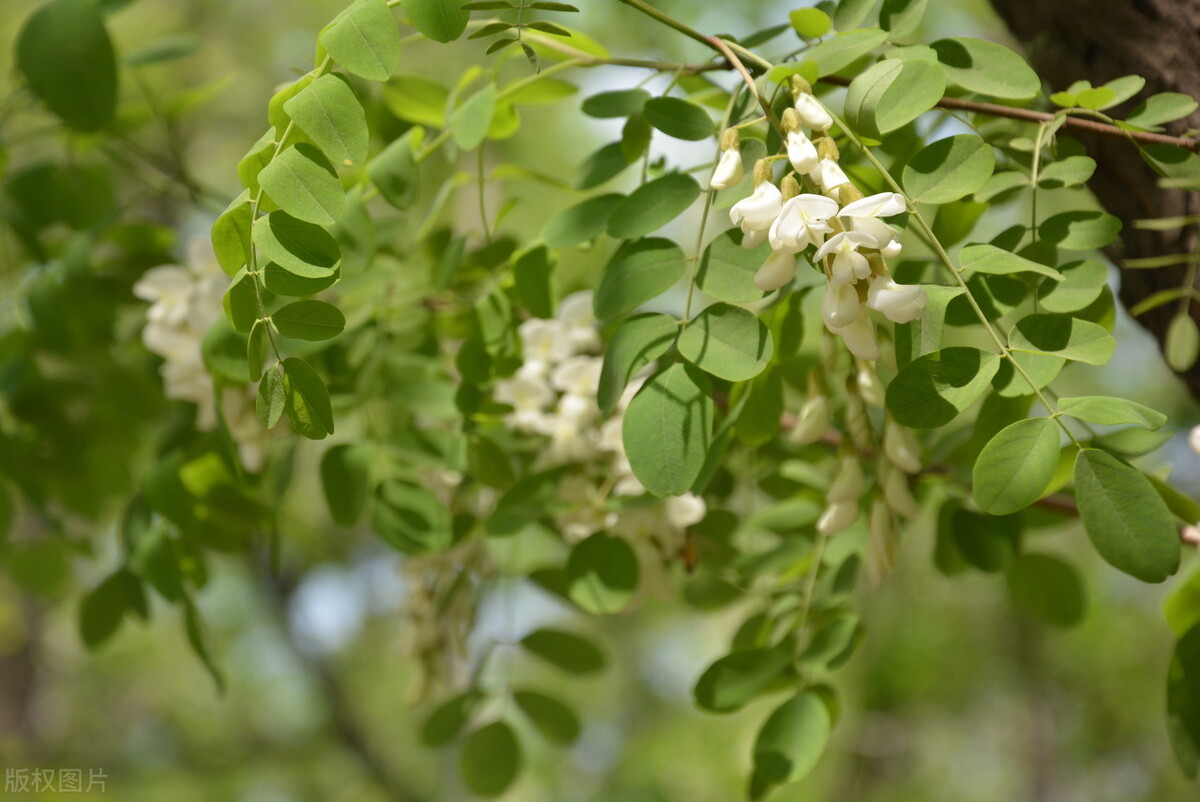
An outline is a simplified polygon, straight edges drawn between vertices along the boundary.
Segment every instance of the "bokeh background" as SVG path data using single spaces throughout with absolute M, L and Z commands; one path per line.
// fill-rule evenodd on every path
M 466 799 L 451 752 L 428 750 L 417 739 L 421 719 L 451 686 L 416 699 L 422 685 L 408 657 L 402 557 L 368 535 L 340 530 L 330 523 L 311 474 L 315 464 L 302 462 L 284 517 L 282 558 L 296 584 L 283 589 L 262 570 L 260 555 L 224 555 L 211 564 L 212 580 L 199 599 L 229 685 L 222 695 L 190 650 L 174 610 L 159 604 L 148 626 L 128 625 L 96 655 L 83 649 L 76 626 L 80 594 L 103 576 L 117 550 L 115 526 L 94 531 L 92 560 L 47 550 L 0 574 L 0 704 L 24 711 L 0 729 L 0 767 L 75 767 L 106 772 L 106 793 L 60 796 L 137 802 L 357 802 Z M 1095 560 L 1079 526 L 1038 531 L 1040 549 L 1065 555 L 1087 578 L 1090 610 L 1082 626 L 1053 630 L 1012 608 L 1001 577 L 968 572 L 949 578 L 934 568 L 932 528 L 909 532 L 894 574 L 861 601 L 869 640 L 837 679 L 846 706 L 829 752 L 809 781 L 776 792 L 778 802 L 1016 802 L 1186 802 L 1199 794 L 1175 768 L 1163 726 L 1164 674 L 1173 641 L 1159 609 L 1169 588 L 1142 585 Z M 505 799 L 612 802 L 721 802 L 742 797 L 753 732 L 774 702 L 764 700 L 729 718 L 699 714 L 689 703 L 694 679 L 724 649 L 744 610 L 703 613 L 675 600 L 651 599 L 615 620 L 586 621 L 527 583 L 512 582 L 485 599 L 475 640 L 514 640 L 540 623 L 563 621 L 594 628 L 613 662 L 603 676 L 571 680 L 523 661 L 515 667 L 535 686 L 543 684 L 577 705 L 586 723 L 582 737 L 568 752 L 533 746 L 527 772 Z M 144 85 L 124 84 L 124 93 L 208 97 L 183 117 L 175 135 L 194 181 L 227 198 L 237 193 L 236 162 L 265 127 L 266 102 L 277 85 L 309 69 L 317 31 L 343 6 L 342 0 L 132 0 L 108 20 L 121 53 L 168 36 L 195 36 L 200 47 L 188 57 L 140 72 Z M 1083 393 L 1115 389 L 1170 413 L 1179 434 L 1151 457 L 1194 491 L 1200 481 L 1200 457 L 1186 446 L 1186 428 L 1200 416 L 1141 331 L 1123 317 L 1118 355 L 1108 372 L 1067 370 L 1064 385 Z M 700 46 L 670 36 L 612 1 L 583 0 L 575 24 L 623 56 L 699 58 Z M 794 3 L 663 1 L 657 4 L 702 30 L 745 33 L 781 20 Z M 613 133 L 579 114 L 574 100 L 561 111 L 531 112 L 526 126 L 554 128 L 563 152 L 541 152 L 544 171 L 563 171 Z M 940 0 L 926 19 L 928 41 L 944 35 L 973 35 L 1008 42 L 1004 29 L 983 0 Z M 447 76 L 481 59 L 481 46 L 408 47 L 401 70 Z M 188 237 L 205 234 L 216 211 L 203 202 L 164 196 L 155 217 L 178 231 L 180 259 Z M 13 90 L 12 45 L 21 22 L 37 5 L 29 0 L 0 3 L 0 96 Z M 16 243 L 0 241 L 0 305 L 11 315 L 20 281 Z M 578 77 L 584 92 L 630 85 L 629 72 L 600 70 Z M 34 158 L 38 131 L 0 128 L 14 158 Z M 538 145 L 519 136 L 503 146 L 525 154 Z M 1194 555 L 1175 583 L 1197 569 Z

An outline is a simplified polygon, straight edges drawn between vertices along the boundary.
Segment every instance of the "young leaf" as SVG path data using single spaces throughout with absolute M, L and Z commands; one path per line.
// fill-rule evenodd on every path
M 993 515 L 1006 515 L 1024 509 L 1041 497 L 1053 477 L 1059 460 L 1061 430 L 1053 418 L 1032 418 L 1015 422 L 1001 430 L 984 446 L 973 467 L 973 495 L 980 509 Z
M 423 34 L 438 42 L 447 43 L 456 39 L 463 33 L 470 18 L 470 12 L 462 9 L 460 0 L 403 0 L 402 7 L 414 27 Z
M 320 151 L 306 143 L 300 143 L 284 150 L 262 169 L 257 178 L 261 187 L 280 209 L 300 220 L 321 225 L 331 225 L 341 218 L 345 211 L 346 203 L 345 193 L 333 167 Z
M 648 238 L 625 243 L 615 253 L 605 269 L 595 295 L 595 314 L 601 320 L 614 320 L 655 298 L 670 288 L 684 275 L 687 265 L 682 250 L 672 241 L 660 238 Z
M 494 83 L 488 83 L 470 97 L 451 113 L 449 124 L 456 143 L 464 150 L 472 150 L 480 145 L 486 137 L 496 109 L 496 89 Z
M 608 220 L 607 231 L 610 236 L 620 239 L 633 239 L 647 234 L 665 225 L 689 208 L 700 194 L 700 187 L 691 176 L 680 173 L 670 173 L 640 186 L 614 208 Z
M 658 496 L 679 495 L 689 491 L 702 470 L 712 436 L 713 406 L 708 379 L 693 367 L 677 363 L 655 374 L 641 389 L 631 402 L 623 420 L 623 442 L 633 472 L 651 494 Z
M 912 428 L 936 428 L 948 423 L 982 395 L 998 369 L 999 359 L 996 355 L 967 347 L 950 347 L 924 355 L 907 364 L 889 385 L 886 392 L 886 406 L 898 422 Z
M 1177 570 L 1180 558 L 1180 544 L 1173 519 L 1166 505 L 1149 481 L 1141 472 L 1106 452 L 1086 447 L 1079 452 L 1075 465 L 1075 484 L 1077 505 L 1088 535 L 1099 554 L 1114 567 L 1145 582 L 1160 583 Z
M 292 357 L 284 360 L 282 366 L 284 373 L 285 410 L 295 430 L 309 439 L 321 439 L 334 432 L 334 422 L 328 392 L 319 375 L 305 362 L 298 358 Z
M 994 150 L 981 138 L 973 134 L 961 134 L 939 140 L 927 146 L 910 159 L 903 172 L 903 186 L 912 199 L 918 202 L 940 204 L 958 200 L 979 190 L 992 174 L 995 164 Z
M 366 160 L 368 154 L 369 136 L 365 113 L 353 90 L 345 80 L 333 74 L 327 74 L 318 78 L 283 105 L 284 110 L 298 126 L 335 165 L 350 167 L 360 165 Z
M 1019 556 L 1007 572 L 1007 585 L 1009 593 L 1016 605 L 1054 626 L 1069 627 L 1079 624 L 1086 616 L 1086 593 L 1082 579 L 1074 568 L 1059 558 L 1046 554 L 1024 554 Z
M 331 25 L 320 37 L 320 43 L 335 61 L 352 73 L 373 81 L 386 81 L 395 69 L 401 54 L 401 44 L 398 29 L 386 0 L 358 0 Z
M 681 98 L 665 96 L 652 98 L 645 102 L 643 112 L 648 122 L 655 128 L 670 136 L 680 139 L 694 141 L 703 140 L 713 135 L 715 126 L 708 114 L 702 107 Z
M 286 337 L 311 341 L 320 341 L 332 338 L 341 333 L 345 326 L 345 319 L 340 310 L 327 302 L 316 300 L 305 300 L 288 304 L 271 314 L 271 320 L 278 332 Z
M 259 384 L 256 400 L 256 411 L 259 421 L 264 428 L 272 430 L 282 415 L 285 407 L 286 395 L 283 370 L 280 365 L 275 365 L 266 371 Z
M 650 362 L 658 358 L 674 343 L 679 327 L 675 319 L 663 314 L 646 314 L 629 318 L 617 328 L 606 348 L 599 383 L 597 401 L 604 415 L 610 414 L 616 407 L 626 387 L 633 376 Z
M 555 629 L 543 628 L 534 631 L 523 638 L 520 644 L 526 651 L 571 674 L 587 674 L 599 671 L 605 666 L 604 655 L 589 641 L 572 633 Z
M 510 726 L 502 721 L 495 721 L 474 731 L 468 735 L 463 745 L 459 766 L 465 784 L 476 795 L 487 798 L 499 796 L 513 783 L 522 768 L 523 758 L 519 743 Z
M 1147 406 L 1127 399 L 1104 396 L 1084 396 L 1059 398 L 1058 407 L 1060 412 L 1080 420 L 1103 425 L 1136 424 L 1152 430 L 1157 430 L 1166 422 L 1167 416 Z
M 815 8 L 800 8 L 789 12 L 789 21 L 793 29 L 799 36 L 809 39 L 817 39 L 829 32 L 832 26 L 832 20 L 825 12 Z
M 1170 92 L 1164 92 L 1152 96 L 1138 106 L 1126 120 L 1129 124 L 1144 128 L 1154 129 L 1165 123 L 1175 121 L 1191 115 L 1198 107 L 1197 101 L 1189 95 Z
M 678 345 L 680 355 L 707 373 L 729 381 L 746 381 L 761 373 L 770 360 L 773 350 L 772 334 L 758 317 L 743 308 L 723 303 L 717 303 L 705 309 L 688 323 L 680 335 Z
M 986 40 L 970 37 L 956 37 L 936 41 L 932 45 L 949 81 L 969 91 L 1006 99 L 1027 100 L 1035 97 L 1041 92 L 1041 80 L 1032 68 L 1018 55 L 1004 46 Z
M 51 0 L 32 14 L 22 27 L 16 42 L 16 63 L 30 89 L 49 109 L 69 126 L 83 132 L 93 132 L 102 129 L 112 120 L 116 107 L 118 84 L 117 64 L 112 44 L 97 5 L 93 0 Z

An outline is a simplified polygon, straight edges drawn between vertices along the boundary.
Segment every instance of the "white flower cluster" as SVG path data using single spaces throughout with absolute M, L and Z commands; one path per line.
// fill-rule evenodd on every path
M 534 467 L 577 466 L 583 469 L 561 479 L 558 496 L 569 506 L 555 521 L 567 542 L 575 543 L 599 531 L 626 537 L 637 547 L 654 541 L 663 554 L 677 551 L 684 531 L 706 515 L 704 500 L 692 494 L 669 498 L 662 502 L 634 503 L 615 512 L 608 503 L 609 496 L 640 497 L 647 491 L 633 474 L 623 446 L 622 429 L 624 410 L 645 379 L 636 377 L 626 389 L 613 416 L 603 421 L 596 399 L 603 357 L 597 353 L 602 345 L 594 316 L 592 292 L 583 290 L 561 300 L 555 319 L 528 319 L 518 327 L 524 362 L 514 376 L 497 381 L 493 398 L 513 408 L 503 419 L 510 430 L 549 437 L 549 442 Z
M 164 393 L 169 398 L 191 402 L 198 406 L 196 425 L 200 431 L 213 430 L 217 422 L 213 381 L 204 364 L 201 344 L 209 329 L 223 313 L 221 303 L 229 280 L 219 267 L 207 238 L 196 237 L 188 243 L 186 266 L 162 265 L 150 269 L 134 284 L 133 291 L 137 297 L 150 303 L 142 338 L 147 349 L 165 359 L 160 371 L 164 382 Z M 222 394 L 222 414 L 239 451 L 240 460 L 248 470 L 258 472 L 263 464 L 266 433 L 256 418 L 254 388 L 225 388 Z
M 921 287 L 897 284 L 888 273 L 885 260 L 899 255 L 901 248 L 896 230 L 882 219 L 903 213 L 907 206 L 902 194 L 887 192 L 864 198 L 839 166 L 837 148 L 827 136 L 814 143 L 804 129 L 823 132 L 832 125 L 832 118 L 804 86 L 783 116 L 788 161 L 795 172 L 776 186 L 772 179 L 772 159 L 761 160 L 755 167 L 753 193 L 732 206 L 729 219 L 743 231 L 743 247 L 752 248 L 769 241 L 773 251 L 754 277 L 757 288 L 769 292 L 787 285 L 796 277 L 797 255 L 812 246 L 814 263 L 821 263 L 828 279 L 822 308 L 826 328 L 842 337 L 850 351 L 863 360 L 874 361 L 880 357 L 875 332 L 867 308 L 874 309 L 898 324 L 919 318 L 927 299 Z M 722 136 L 722 153 L 710 184 L 715 189 L 728 188 L 742 178 L 736 132 Z M 803 193 L 802 183 L 814 191 Z

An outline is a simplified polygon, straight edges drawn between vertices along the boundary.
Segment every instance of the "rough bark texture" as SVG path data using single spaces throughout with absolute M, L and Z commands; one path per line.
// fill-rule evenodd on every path
M 1098 86 L 1117 77 L 1136 73 L 1147 79 L 1146 87 L 1136 99 L 1107 112 L 1120 119 L 1146 96 L 1163 91 L 1179 92 L 1200 98 L 1200 0 L 991 0 L 993 6 L 1019 40 L 1028 45 L 1031 62 L 1051 87 L 1058 91 L 1083 78 Z M 1190 252 L 1197 247 L 1197 227 L 1161 232 L 1136 230 L 1132 226 L 1134 220 L 1200 213 L 1200 193 L 1159 189 L 1156 175 L 1131 145 L 1122 141 L 1083 136 L 1088 153 L 1098 162 L 1098 170 L 1089 185 L 1105 208 L 1124 222 L 1120 257 L 1131 258 Z M 1186 277 L 1184 266 L 1122 271 L 1121 299 L 1128 308 L 1159 290 L 1181 287 Z M 1169 322 L 1179 309 L 1179 303 L 1169 303 L 1138 318 L 1162 343 Z M 1200 398 L 1200 363 L 1183 375 L 1194 397 Z M 1181 133 L 1188 128 L 1200 127 L 1200 113 L 1168 126 L 1170 133 Z M 1200 304 L 1191 303 L 1192 316 L 1200 321 Z

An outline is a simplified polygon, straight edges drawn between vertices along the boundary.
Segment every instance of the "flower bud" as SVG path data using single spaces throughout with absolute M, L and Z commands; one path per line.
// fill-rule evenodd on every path
M 722 151 L 737 150 L 740 145 L 740 135 L 738 129 L 734 127 L 724 129 L 720 137 L 719 146 Z
M 800 185 L 794 176 L 789 174 L 782 179 L 780 186 L 782 196 L 785 203 L 789 200 L 801 194 Z
M 905 472 L 911 474 L 919 473 L 921 466 L 920 447 L 912 433 L 907 428 L 889 420 L 885 428 L 884 443 L 884 453 L 891 462 Z
M 765 292 L 776 290 L 790 283 L 794 278 L 796 271 L 796 263 L 794 254 L 788 251 L 774 250 L 756 273 L 754 277 L 754 283 L 757 288 Z
M 844 206 L 851 204 L 864 198 L 863 193 L 856 187 L 848 183 L 844 183 L 837 190 L 837 200 Z
M 900 285 L 889 276 L 875 276 L 871 281 L 867 302 L 870 307 L 880 312 L 895 323 L 905 323 L 921 317 L 926 301 L 926 294 L 921 287 L 914 285 Z
M 742 180 L 744 173 L 741 156 L 738 148 L 723 149 L 710 181 L 710 188 L 718 190 L 733 188 Z
M 879 408 L 883 408 L 885 404 L 885 390 L 873 366 L 865 362 L 860 364 L 856 377 L 859 394 L 866 404 Z
M 824 510 L 817 523 L 817 531 L 824 536 L 831 536 L 846 530 L 856 522 L 860 513 L 858 501 L 833 502 Z
M 828 136 L 824 136 L 814 141 L 816 148 L 821 159 L 828 159 L 835 162 L 840 161 L 840 152 L 834 140 Z
M 806 135 L 798 130 L 787 133 L 786 138 L 786 146 L 788 158 L 795 171 L 805 175 L 813 173 L 819 165 L 819 156 L 816 148 Z
M 868 522 L 867 571 L 873 582 L 879 583 L 891 569 L 895 562 L 896 534 L 890 509 L 882 499 L 877 498 L 872 502 Z
M 882 474 L 880 478 L 883 485 L 885 499 L 889 508 L 898 515 L 908 518 L 913 518 L 920 514 L 920 506 L 913 495 L 909 486 L 907 475 L 896 467 L 883 462 L 878 470 Z
M 901 254 L 902 248 L 901 244 L 896 240 L 892 239 L 887 245 L 880 249 L 880 255 L 885 259 L 893 259 Z
M 862 312 L 858 294 L 853 285 L 847 284 L 841 284 L 835 285 L 831 283 L 826 285 L 822 303 L 822 310 L 824 321 L 829 329 L 841 329 L 855 321 Z
M 807 445 L 818 441 L 831 431 L 831 421 L 829 405 L 829 400 L 823 393 L 810 396 L 802 406 L 795 425 L 791 431 L 790 440 L 797 445 Z
M 799 92 L 795 98 L 794 106 L 805 126 L 814 130 L 824 131 L 832 126 L 833 120 L 830 114 L 816 98 L 809 92 Z
M 802 76 L 798 74 L 793 74 L 790 81 L 792 94 L 797 97 L 803 94 L 811 94 L 812 90 L 811 84 Z
M 861 314 L 848 325 L 837 330 L 849 350 L 859 359 L 872 362 L 879 359 L 879 349 L 874 330 L 874 326 L 868 314 Z
M 842 458 L 839 471 L 828 491 L 827 498 L 830 503 L 857 501 L 863 491 L 863 472 L 858 458 L 854 455 L 847 455 Z

